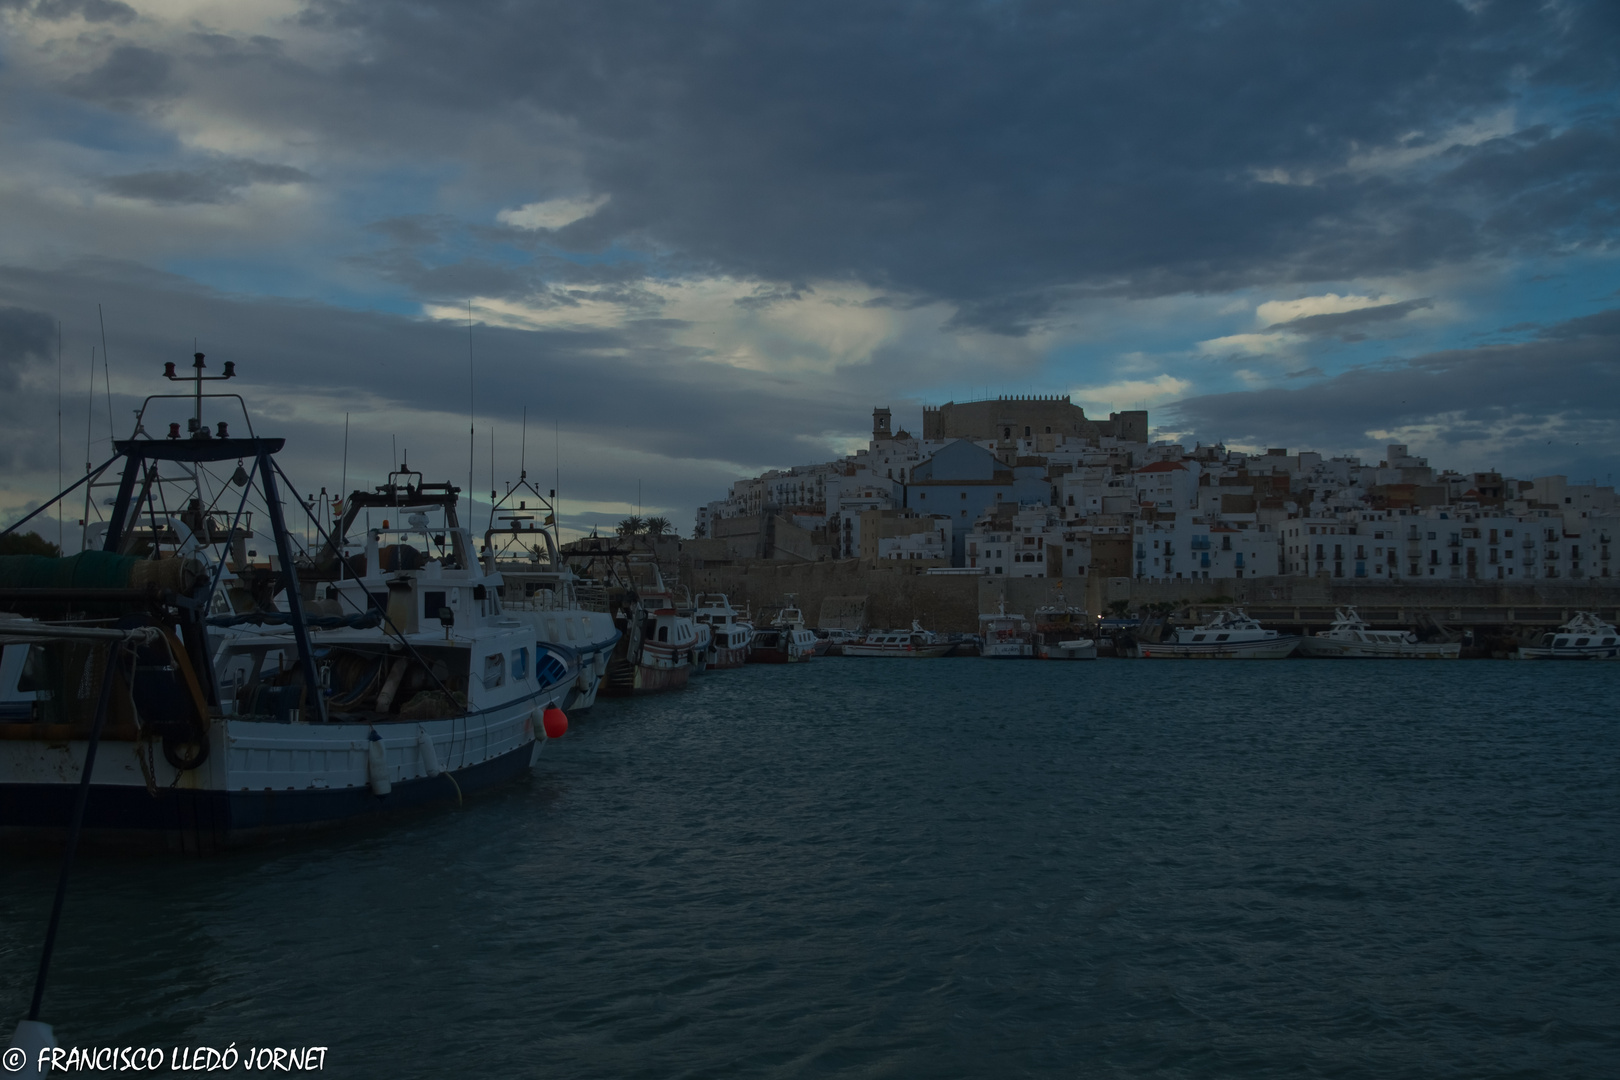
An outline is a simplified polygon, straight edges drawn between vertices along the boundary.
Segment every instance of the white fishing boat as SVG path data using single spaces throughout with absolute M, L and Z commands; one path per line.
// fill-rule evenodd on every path
M 616 608 L 615 621 L 623 634 L 610 661 L 601 693 L 611 696 L 641 695 L 686 687 L 702 646 L 694 618 L 680 613 L 673 594 L 654 559 L 626 556 L 611 572 L 610 595 Z
M 943 656 L 954 648 L 954 643 L 940 641 L 934 633 L 924 630 L 916 619 L 909 630 L 882 630 L 869 632 L 858 641 L 851 641 L 844 644 L 843 655 L 851 657 L 877 657 L 932 658 Z
M 1029 621 L 1020 614 L 1009 614 L 1006 609 L 1005 598 L 1001 598 L 996 612 L 979 615 L 980 655 L 986 658 L 1033 658 L 1035 654 L 1034 631 Z
M 1298 646 L 1299 655 L 1315 658 L 1440 659 L 1456 659 L 1460 654 L 1460 643 L 1422 642 L 1414 633 L 1398 630 L 1373 630 L 1359 616 L 1354 606 L 1336 611 L 1332 629 L 1303 637 Z
M 1279 659 L 1291 655 L 1299 645 L 1300 637 L 1266 629 L 1239 609 L 1223 609 L 1201 626 L 1176 629 L 1169 641 L 1155 642 L 1138 641 L 1137 647 L 1140 658 L 1156 658 Z
M 1558 630 L 1543 635 L 1538 646 L 1522 646 L 1518 652 L 1518 659 L 1579 660 L 1609 660 L 1620 659 L 1620 633 L 1613 624 L 1603 622 L 1595 613 L 1579 612 Z
M 717 670 L 731 669 L 743 666 L 747 659 L 752 631 L 740 621 L 740 616 L 724 593 L 709 593 L 696 596 L 693 619 L 697 624 L 708 628 L 711 635 L 707 648 L 707 667 Z
M 550 731 L 566 730 L 559 707 L 578 677 L 577 659 L 539 642 L 530 623 L 502 609 L 499 579 L 473 557 L 473 536 L 454 516 L 455 487 L 400 484 L 401 507 L 444 510 L 417 549 L 381 527 L 368 531 L 364 562 L 335 544 L 330 574 L 300 546 L 281 509 L 302 504 L 274 458 L 284 440 L 256 436 L 244 412 L 245 439 L 203 424 L 203 402 L 238 397 L 202 394 L 203 356 L 198 353 L 188 438 L 172 422 L 166 439 L 147 436 L 145 423 L 159 429 L 154 396 L 139 410 L 134 437 L 115 442 L 116 456 L 79 483 L 120 465 L 121 477 L 100 549 L 65 558 L 18 557 L 0 561 L 0 608 L 23 618 L 7 623 L 0 675 L 18 680 L 2 696 L 29 704 L 26 717 L 13 704 L 0 718 L 0 837 L 52 842 L 67 830 L 81 773 L 89 773 L 83 826 L 90 841 L 203 851 L 449 801 L 526 773 Z M 167 544 L 157 521 L 176 489 L 212 486 L 220 512 L 198 508 L 189 552 Z M 266 520 L 273 554 L 261 560 L 247 546 L 250 511 Z M 235 461 L 237 492 L 209 469 Z M 320 518 L 306 505 L 306 529 L 325 535 Z
M 818 628 L 813 631 L 818 638 L 817 655 L 842 656 L 846 644 L 858 640 L 863 636 L 861 631 L 843 628 Z
M 487 573 L 501 577 L 498 593 L 502 609 L 531 622 L 535 635 L 551 649 L 576 661 L 579 673 L 563 707 L 570 711 L 587 710 L 594 704 L 620 633 L 607 609 L 606 597 L 600 587 L 584 583 L 559 555 L 552 493 L 542 494 L 527 478 L 526 469 L 492 507 L 479 558 Z M 357 492 L 347 501 L 345 517 L 362 509 L 365 499 Z
M 806 663 L 815 657 L 818 640 L 813 632 L 807 627 L 802 612 L 790 604 L 781 609 L 768 627 L 754 630 L 747 660 L 751 663 Z

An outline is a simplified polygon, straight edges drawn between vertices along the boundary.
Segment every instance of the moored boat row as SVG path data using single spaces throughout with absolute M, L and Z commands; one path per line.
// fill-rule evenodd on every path
M 1455 659 L 1461 647 L 1400 630 L 1373 629 L 1350 607 L 1337 612 L 1332 628 L 1310 636 L 1279 634 L 1234 607 L 1156 640 L 1125 623 L 1108 624 L 1059 599 L 1027 617 L 1006 607 L 982 616 L 977 638 L 951 639 L 923 628 L 813 631 L 792 597 L 763 628 L 718 592 L 691 598 L 649 558 L 630 550 L 600 549 L 601 565 L 580 565 L 560 549 L 553 500 L 522 476 L 494 505 L 481 538 L 461 516 L 460 490 L 402 464 L 374 489 L 347 493 L 317 514 L 315 498 L 301 500 L 275 458 L 284 440 L 257 436 L 243 408 L 244 438 L 203 423 L 203 409 L 241 399 L 203 393 L 203 356 L 196 355 L 189 438 L 146 414 L 172 398 L 156 394 L 140 409 L 133 437 L 115 443 L 116 455 L 64 494 L 116 475 L 109 520 L 85 534 L 85 551 L 71 557 L 11 556 L 0 563 L 0 837 L 60 835 L 98 743 L 108 754 L 89 786 L 84 821 L 93 838 L 210 849 L 449 800 L 523 774 L 547 742 L 566 731 L 566 712 L 589 710 L 598 696 L 677 691 L 698 674 L 758 664 L 802 664 L 821 656 L 921 659 L 968 653 L 991 658 L 1094 659 L 1100 643 L 1132 640 L 1140 658 L 1272 659 L 1286 657 Z M 1584 611 L 1519 654 L 1524 659 L 1620 659 L 1620 633 Z M 285 520 L 285 505 L 305 512 L 303 537 Z

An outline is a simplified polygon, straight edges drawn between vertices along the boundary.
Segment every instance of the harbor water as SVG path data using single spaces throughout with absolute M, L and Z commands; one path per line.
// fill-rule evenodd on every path
M 710 673 L 679 693 L 601 703 L 547 749 L 529 779 L 451 811 L 206 859 L 84 855 L 73 878 L 44 1012 L 64 1046 L 327 1046 L 324 1074 L 349 1077 L 1302 1077 L 1613 1077 L 1620 1074 L 1620 673 L 1615 664 L 828 660 Z M 11 1019 L 25 1013 L 56 873 L 52 858 L 6 855 L 0 865 L 0 1001 Z

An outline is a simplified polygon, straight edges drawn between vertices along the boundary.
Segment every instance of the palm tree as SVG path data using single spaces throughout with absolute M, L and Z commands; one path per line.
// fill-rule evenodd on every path
M 641 534 L 647 524 L 639 515 L 632 515 L 618 522 L 617 531 L 621 537 L 631 538 Z
M 648 519 L 645 523 L 645 533 L 650 536 L 657 537 L 669 534 L 673 531 L 670 521 L 666 518 L 660 516 Z

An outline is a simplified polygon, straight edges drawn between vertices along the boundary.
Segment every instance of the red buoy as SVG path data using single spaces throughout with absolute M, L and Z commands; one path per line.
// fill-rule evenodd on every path
M 568 726 L 568 720 L 565 713 L 553 704 L 544 710 L 542 718 L 542 727 L 547 738 L 554 739 L 559 738 L 566 733 Z

